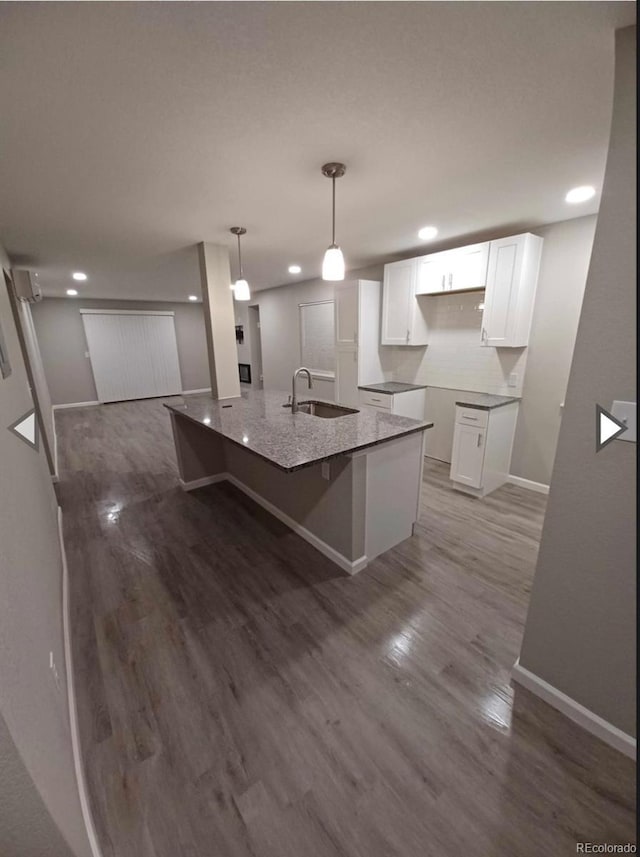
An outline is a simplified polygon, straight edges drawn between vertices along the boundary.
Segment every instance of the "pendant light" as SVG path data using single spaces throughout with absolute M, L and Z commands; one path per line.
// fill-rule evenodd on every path
M 232 227 L 230 232 L 237 236 L 238 242 L 239 277 L 233 286 L 235 300 L 240 301 L 249 301 L 251 296 L 248 282 L 243 276 L 240 237 L 245 234 L 247 230 L 243 227 Z
M 322 279 L 329 281 L 342 281 L 345 277 L 345 264 L 343 254 L 340 248 L 335 241 L 335 180 L 341 177 L 345 174 L 346 168 L 344 164 L 335 162 L 324 164 L 321 171 L 325 177 L 331 178 L 332 182 L 332 243 L 326 251 L 324 256 L 322 268 Z

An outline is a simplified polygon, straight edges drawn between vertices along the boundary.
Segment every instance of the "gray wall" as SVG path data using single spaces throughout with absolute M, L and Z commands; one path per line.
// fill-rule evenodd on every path
M 202 303 L 154 302 L 49 298 L 33 305 L 32 313 L 48 384 L 52 405 L 76 402 L 95 401 L 97 397 L 90 361 L 85 355 L 87 348 L 80 308 L 170 310 L 175 312 L 175 327 L 183 390 L 210 388 L 210 383 Z
M 635 486 L 636 445 L 616 440 L 597 454 L 595 448 L 595 404 L 610 408 L 613 399 L 636 400 L 636 161 L 635 28 L 626 28 L 616 33 L 616 71 L 612 130 L 599 217 L 570 376 L 551 489 L 520 660 L 527 669 L 628 734 L 635 735 L 636 587 L 635 554 L 636 533 Z
M 0 382 L 0 593 L 0 711 L 27 772 L 35 784 L 45 806 L 77 857 L 88 857 L 89 846 L 81 812 L 73 763 L 65 679 L 62 610 L 62 563 L 57 530 L 57 504 L 43 450 L 36 452 L 5 428 L 33 407 L 27 378 L 6 288 L 3 281 L 0 290 L 0 318 L 12 366 L 12 375 Z M 61 683 L 60 691 L 56 687 L 49 666 L 50 650 L 57 665 Z M 20 817 L 2 822 L 12 825 L 14 838 L 20 835 Z M 0 262 L 9 266 L 4 252 L 0 250 Z M 39 824 L 49 825 L 40 812 Z M 26 845 L 19 855 L 29 855 Z M 30 832 L 24 831 L 26 844 Z
M 72 857 L 72 854 L 53 821 L 31 779 L 17 750 L 2 716 L 0 716 L 0 854 L 4 857 Z
M 320 279 L 314 279 L 295 284 L 287 285 L 257 292 L 254 299 L 249 303 L 260 307 L 261 339 L 264 384 L 265 388 L 290 390 L 292 374 L 301 363 L 299 331 L 299 304 L 313 301 L 334 300 L 334 284 Z M 383 265 L 349 271 L 348 277 L 355 279 L 382 279 Z M 329 398 L 333 396 L 334 382 L 314 380 L 314 390 L 317 395 Z
M 544 243 L 522 393 L 512 457 L 511 474 L 545 484 L 550 483 L 567 386 L 597 220 L 595 215 L 554 224 L 534 231 L 544 238 Z

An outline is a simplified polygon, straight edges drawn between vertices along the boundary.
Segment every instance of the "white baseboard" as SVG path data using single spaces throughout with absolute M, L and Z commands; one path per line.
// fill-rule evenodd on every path
M 228 474 L 224 472 L 211 476 L 186 482 L 180 479 L 180 484 L 183 490 L 187 492 L 212 484 L 228 480 Z
M 58 532 L 62 562 L 63 631 L 65 662 L 65 668 L 68 696 L 69 717 L 72 747 L 72 752 L 82 814 L 91 851 L 92 857 L 102 857 L 89 800 L 80 742 L 74 680 L 72 647 L 71 640 L 69 578 L 68 567 L 63 534 L 63 515 L 61 507 L 58 507 Z
M 549 484 L 537 482 L 516 476 L 510 474 L 506 480 L 510 483 L 545 495 L 549 493 Z
M 344 556 L 318 537 L 231 474 L 226 472 L 188 482 L 180 481 L 183 490 L 188 491 L 223 481 L 228 481 L 288 527 L 324 555 L 349 574 L 356 574 L 368 565 L 368 557 L 364 555 L 353 561 Z
M 188 390 L 183 390 L 180 395 L 188 395 L 206 393 L 211 392 L 211 387 L 207 388 L 203 388 Z
M 64 409 L 86 407 L 92 406 L 96 406 L 101 404 L 99 401 L 95 400 L 93 401 L 89 401 L 69 403 L 56 404 L 52 405 L 53 411 Z
M 517 659 L 512 671 L 512 679 L 559 711 L 581 727 L 632 759 L 636 759 L 636 739 L 614 726 L 579 703 L 522 666 Z

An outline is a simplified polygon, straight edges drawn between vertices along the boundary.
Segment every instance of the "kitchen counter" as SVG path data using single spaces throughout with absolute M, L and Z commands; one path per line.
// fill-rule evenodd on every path
M 483 410 L 489 410 L 520 401 L 520 397 L 513 397 L 480 393 L 464 393 L 456 402 L 457 406 L 473 408 Z
M 300 412 L 293 415 L 290 408 L 281 407 L 288 399 L 288 393 L 253 389 L 242 393 L 239 398 L 216 400 L 207 395 L 184 398 L 180 403 L 166 403 L 165 407 L 257 455 L 284 471 L 291 472 L 343 454 L 351 453 L 416 432 L 421 432 L 433 426 L 433 422 L 425 422 L 366 409 L 336 418 L 321 418 Z M 299 402 L 316 399 L 312 390 L 300 390 Z
M 391 395 L 415 390 L 426 389 L 427 385 L 419 385 L 394 381 L 390 381 L 367 385 L 360 385 L 358 389 L 368 391 Z
M 394 415 L 389 411 L 364 409 L 335 418 L 323 418 L 282 407 L 288 396 L 285 392 L 251 390 L 234 399 L 215 400 L 208 396 L 189 397 L 165 404 L 170 414 L 180 480 L 183 490 L 193 491 L 218 482 L 229 482 L 285 524 L 341 568 L 352 574 L 364 568 L 372 559 L 410 537 L 419 514 L 425 432 L 433 423 Z M 242 516 L 247 526 L 263 526 L 251 512 Z M 301 392 L 299 401 L 314 400 L 313 390 Z M 233 503 L 233 493 L 220 495 Z

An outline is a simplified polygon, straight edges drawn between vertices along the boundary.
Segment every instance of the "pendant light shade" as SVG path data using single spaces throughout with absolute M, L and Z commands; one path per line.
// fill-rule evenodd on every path
M 237 236 L 238 242 L 239 277 L 233 286 L 235 300 L 240 301 L 247 301 L 251 298 L 249 285 L 243 275 L 241 251 L 240 236 L 246 234 L 247 230 L 243 227 L 232 227 L 230 232 Z
M 324 257 L 322 268 L 322 279 L 328 281 L 342 281 L 345 277 L 345 265 L 343 253 L 335 240 L 335 179 L 341 177 L 345 174 L 346 168 L 344 164 L 336 162 L 332 162 L 323 165 L 322 172 L 324 176 L 332 179 L 332 243 L 326 251 Z
M 324 256 L 322 268 L 322 279 L 328 281 L 342 281 L 345 277 L 345 265 L 343 253 L 338 245 L 331 245 L 326 251 Z
M 249 301 L 251 296 L 248 282 L 244 279 L 238 279 L 234 285 L 234 296 L 235 300 L 240 301 Z

